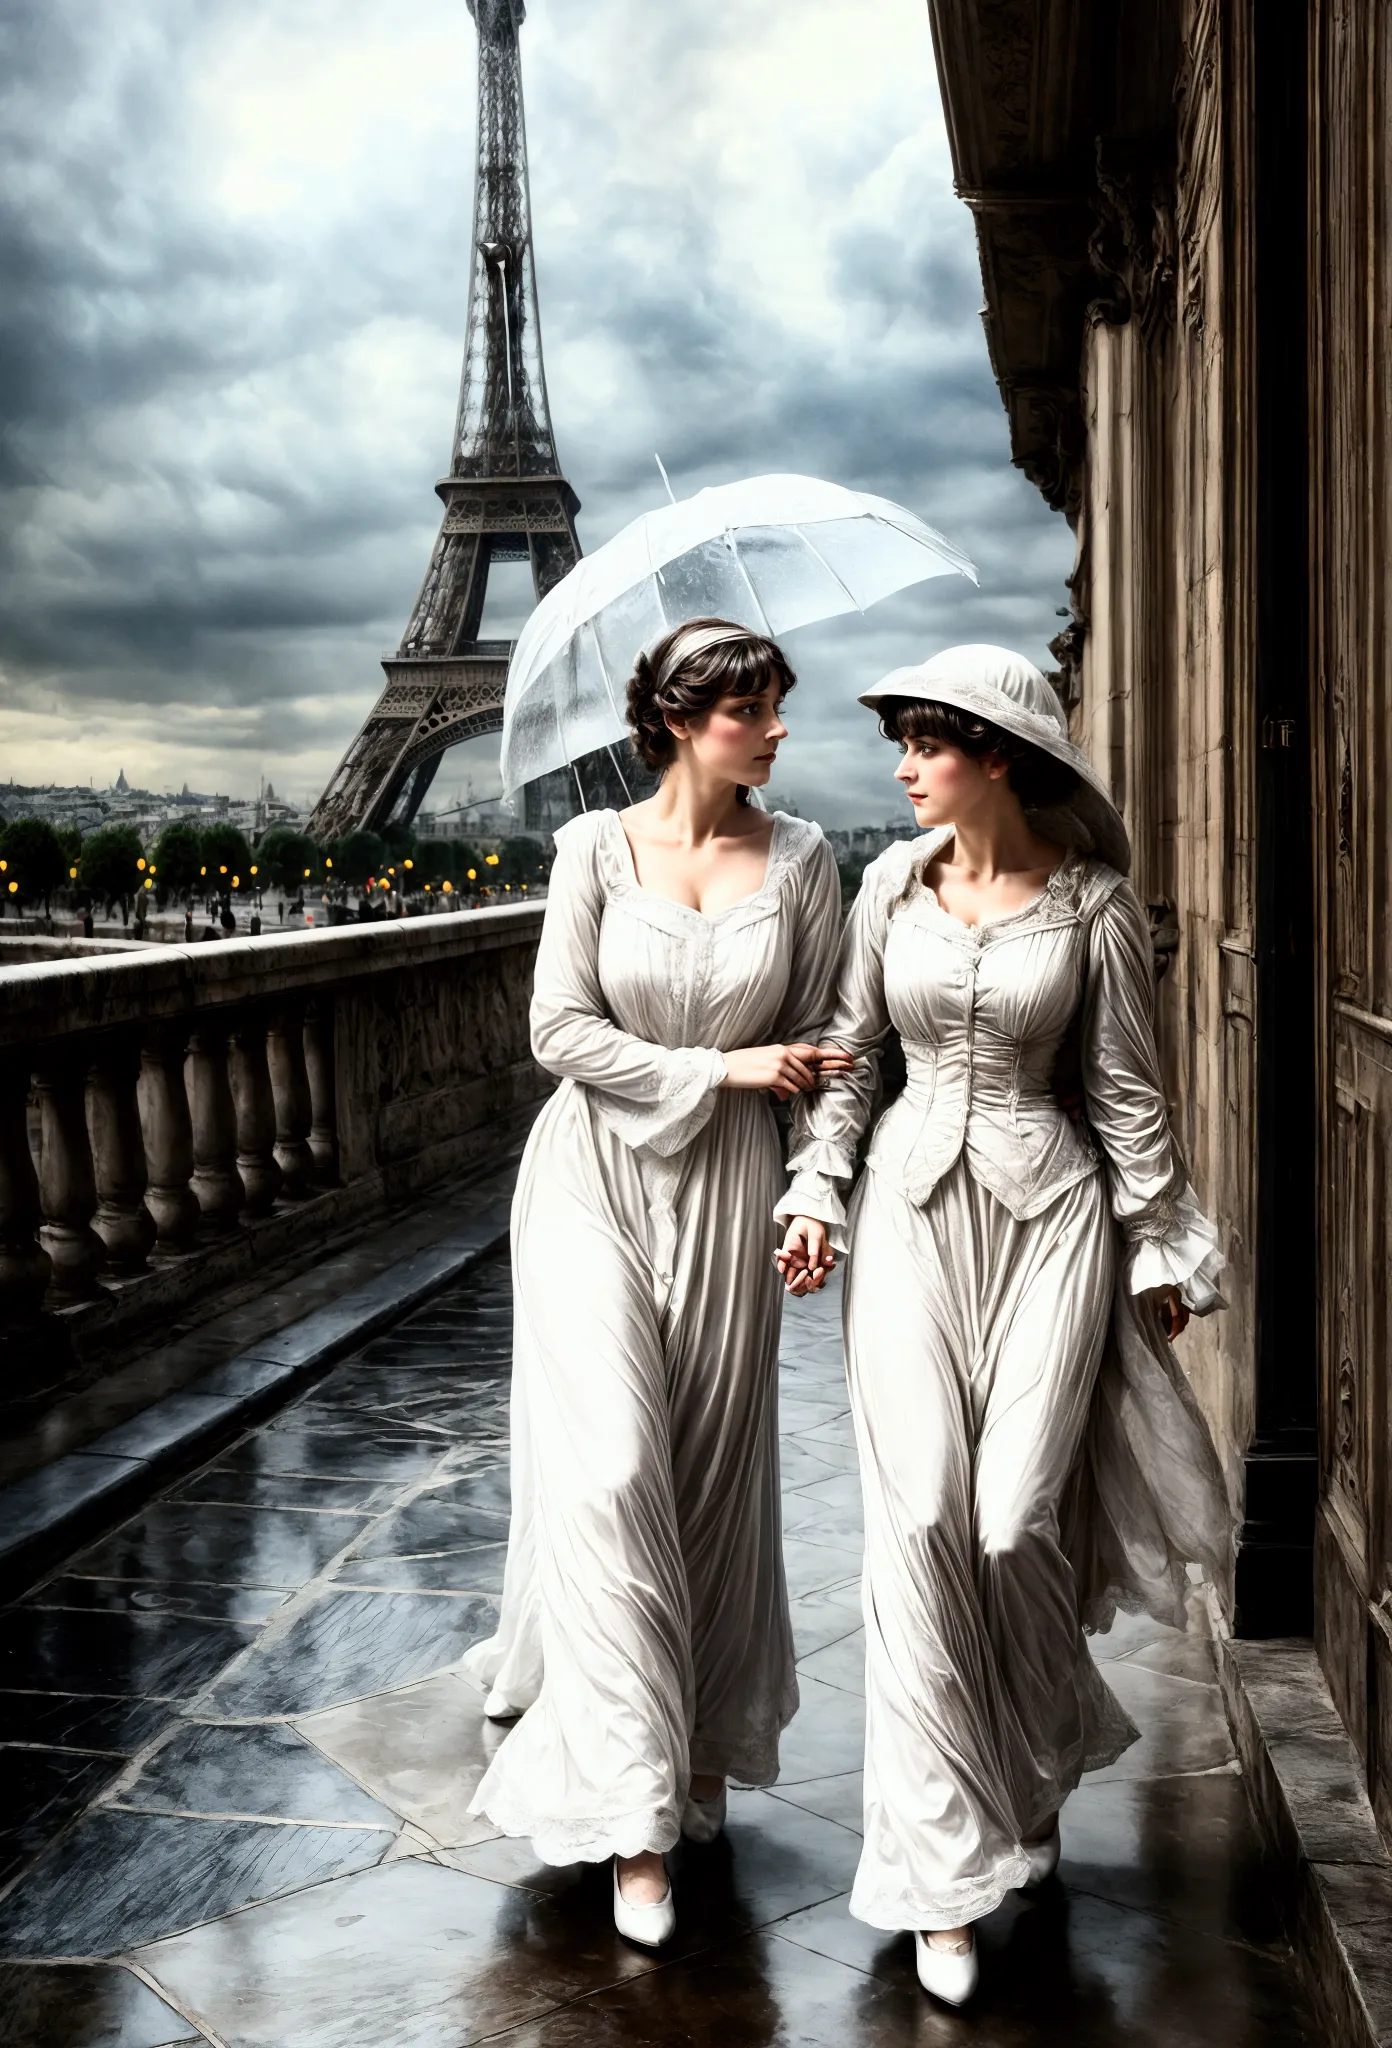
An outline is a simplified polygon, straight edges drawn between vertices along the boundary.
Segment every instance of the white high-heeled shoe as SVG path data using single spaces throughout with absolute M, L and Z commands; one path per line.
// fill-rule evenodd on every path
M 658 1947 L 670 1939 L 675 1930 L 676 1920 L 673 1897 L 670 1882 L 664 1899 L 648 1904 L 635 1904 L 624 1897 L 620 1886 L 617 1856 L 613 1864 L 613 1913 L 616 1930 L 627 1940 L 646 1947 Z
M 727 1815 L 727 1786 L 723 1783 L 718 1794 L 707 1800 L 698 1800 L 688 1796 L 681 1818 L 681 1832 L 684 1838 L 698 1844 L 707 1844 L 715 1840 L 725 1826 Z
M 979 1977 L 977 1949 L 974 1936 L 969 1936 L 967 1942 L 951 1948 L 933 1947 L 922 1932 L 915 1932 L 915 1948 L 918 1979 L 923 1989 L 942 2002 L 955 2007 L 964 2004 L 977 1988 Z
M 1042 1841 L 1023 1845 L 1030 1865 L 1029 1874 L 1021 1888 L 1027 1891 L 1035 1890 L 1044 1884 L 1056 1871 L 1060 1860 L 1061 1846 L 1059 1823 L 1056 1818 L 1051 1831 Z

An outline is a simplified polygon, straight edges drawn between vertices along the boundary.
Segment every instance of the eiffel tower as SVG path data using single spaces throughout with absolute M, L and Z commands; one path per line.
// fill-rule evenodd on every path
M 478 127 L 473 242 L 465 353 L 450 472 L 435 487 L 445 507 L 439 538 L 396 657 L 383 662 L 387 685 L 314 809 L 308 829 L 319 841 L 414 816 L 447 748 L 470 737 L 500 731 L 511 642 L 479 640 L 489 568 L 494 561 L 529 561 L 538 600 L 580 559 L 574 521 L 579 499 L 560 471 L 546 393 L 533 254 L 518 32 L 526 14 L 524 0 L 466 0 L 478 30 Z

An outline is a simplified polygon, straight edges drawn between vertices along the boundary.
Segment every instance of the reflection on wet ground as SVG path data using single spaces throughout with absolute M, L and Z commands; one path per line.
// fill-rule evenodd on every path
M 505 1533 L 509 1281 L 500 1260 L 349 1360 L 294 1406 L 79 1557 L 0 1621 L 0 2037 L 8 2048 L 158 2048 L 208 2041 L 230 2048 L 456 2048 L 488 2038 L 519 2048 L 775 2044 L 1021 2048 L 1313 2048 L 1315 2040 L 1268 1897 L 1206 1645 L 1130 1620 L 1096 1647 L 1144 1739 L 1112 1768 L 1089 1777 L 1066 1809 L 1060 1881 L 982 1923 L 983 1992 L 964 2016 L 935 2007 L 915 1985 L 911 1940 L 865 1929 L 845 1912 L 859 1846 L 862 1689 L 858 1596 L 859 1494 L 845 1404 L 834 1297 L 789 1307 L 783 1351 L 786 1545 L 803 1695 L 773 1791 L 733 1794 L 725 1838 L 672 1855 L 680 1931 L 660 1956 L 628 1948 L 613 1933 L 607 1868 L 549 1869 L 466 1811 L 476 1782 L 506 1731 L 483 1720 L 480 1697 L 454 1671 L 462 1650 L 493 1628 Z

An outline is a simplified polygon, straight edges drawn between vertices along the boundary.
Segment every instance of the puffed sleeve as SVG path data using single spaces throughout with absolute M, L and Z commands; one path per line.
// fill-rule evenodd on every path
M 1106 1156 L 1112 1207 L 1130 1251 L 1129 1290 L 1134 1294 L 1175 1286 L 1194 1313 L 1205 1314 L 1224 1304 L 1217 1285 L 1223 1263 L 1217 1232 L 1198 1203 L 1170 1128 L 1154 1039 L 1154 974 L 1149 931 L 1142 908 L 1128 884 L 1118 881 L 1091 916 L 1088 928 L 1087 984 L 1083 1012 L 1083 1082 L 1089 1122 Z
M 559 830 L 535 972 L 530 1018 L 532 1051 L 539 1064 L 558 1078 L 576 1080 L 594 1092 L 601 1115 L 623 1142 L 667 1158 L 681 1150 L 707 1122 L 726 1071 L 723 1053 L 711 1047 L 667 1048 L 622 1031 L 608 1015 L 599 981 L 598 943 L 605 896 L 598 855 L 599 814 L 590 814 Z
M 877 861 L 868 868 L 843 933 L 838 962 L 836 1002 L 822 1040 L 856 1056 L 856 1065 L 847 1074 L 834 1077 L 826 1088 L 795 1099 L 789 1156 L 790 1188 L 773 1213 L 780 1222 L 802 1214 L 825 1222 L 835 1249 L 845 1252 L 845 1198 L 854 1175 L 858 1144 L 871 1115 L 878 1081 L 878 1050 L 890 1028 L 883 983 L 883 957 L 893 885 Z
M 806 854 L 798 863 L 789 984 L 770 1042 L 822 1044 L 834 1001 L 838 946 L 842 920 L 840 879 L 832 849 L 820 830 L 815 827 Z

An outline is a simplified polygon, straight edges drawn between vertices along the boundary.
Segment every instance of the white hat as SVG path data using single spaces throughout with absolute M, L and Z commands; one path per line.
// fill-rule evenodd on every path
M 1093 854 L 1122 875 L 1130 873 L 1131 857 L 1127 830 L 1105 787 L 1086 755 L 1069 738 L 1063 705 L 1043 674 L 1021 655 L 988 643 L 949 647 L 922 664 L 895 669 L 858 700 L 877 712 L 887 699 L 939 702 L 966 711 L 1033 745 L 1073 770 L 1082 786 L 1066 804 L 1030 811 L 1031 822 L 1044 836 Z

